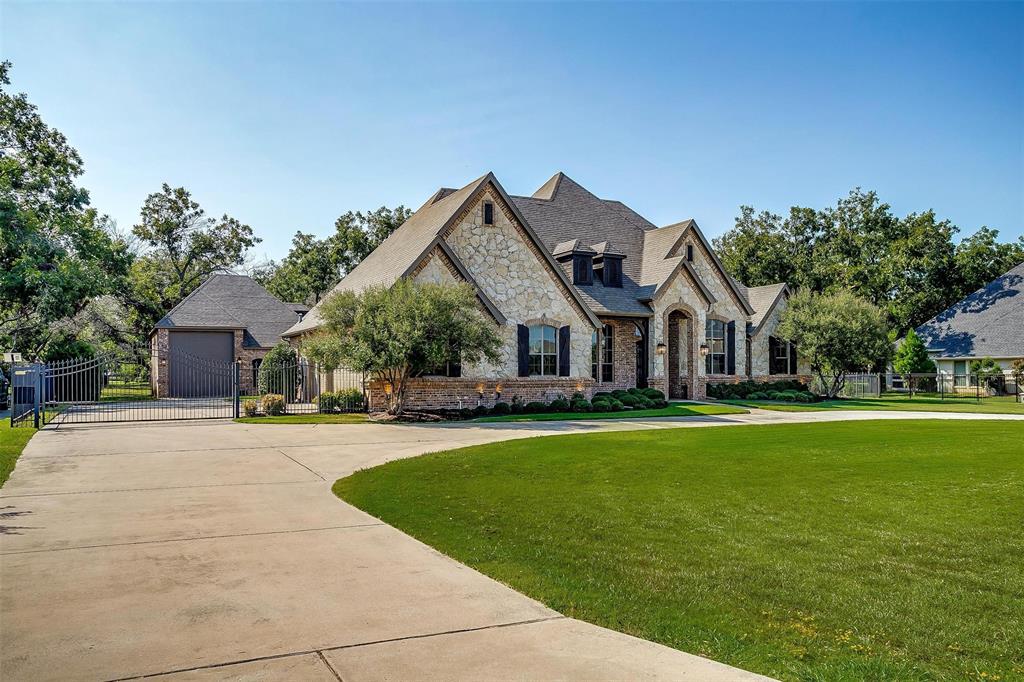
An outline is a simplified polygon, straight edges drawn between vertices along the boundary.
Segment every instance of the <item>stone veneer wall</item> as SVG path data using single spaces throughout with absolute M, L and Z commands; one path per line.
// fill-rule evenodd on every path
M 544 322 L 557 327 L 568 325 L 570 329 L 570 378 L 590 378 L 592 324 L 575 302 L 570 292 L 555 276 L 539 248 L 532 243 L 509 209 L 493 190 L 488 186 L 444 236 L 447 242 L 487 296 L 508 320 L 499 330 L 504 340 L 500 350 L 501 358 L 497 364 L 483 363 L 463 366 L 463 375 L 491 379 L 518 376 L 517 325 Z M 483 201 L 494 203 L 494 225 L 483 225 Z M 435 273 L 440 272 L 440 266 L 429 266 Z
M 500 400 L 511 404 L 515 396 L 523 402 L 540 401 L 548 402 L 560 397 L 570 398 L 577 390 L 589 398 L 594 392 L 595 383 L 592 379 L 519 377 L 499 380 L 488 379 L 435 377 L 426 377 L 411 380 L 406 390 L 405 408 L 414 410 L 473 408 L 480 404 L 491 407 Z M 387 403 L 381 382 L 372 381 L 368 383 L 367 392 L 370 410 L 382 410 Z M 500 397 L 496 390 L 501 387 Z
M 764 380 L 772 381 L 776 377 L 783 377 L 783 375 L 769 375 L 770 368 L 769 347 L 769 337 L 774 335 L 780 321 L 781 313 L 788 307 L 785 299 L 778 303 L 773 311 L 764 319 L 760 328 L 755 336 L 751 340 L 751 373 L 754 378 L 768 377 Z M 798 376 L 811 375 L 810 363 L 802 357 L 798 349 L 797 354 Z

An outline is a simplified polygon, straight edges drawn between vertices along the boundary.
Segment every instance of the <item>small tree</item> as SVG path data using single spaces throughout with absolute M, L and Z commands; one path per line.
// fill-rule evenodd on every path
M 389 414 L 401 414 L 409 379 L 457 358 L 465 366 L 482 360 L 497 361 L 501 338 L 494 323 L 484 317 L 479 309 L 473 289 L 467 284 L 418 284 L 403 278 L 390 287 L 372 287 L 360 293 L 341 292 L 328 296 L 320 306 L 320 314 L 324 322 L 321 332 L 304 345 L 304 354 L 329 371 L 341 366 L 368 373 L 385 387 Z
M 936 373 L 936 365 L 928 356 L 926 347 L 914 329 L 910 329 L 903 341 L 895 353 L 893 360 L 893 368 L 895 372 L 903 376 L 908 383 L 912 397 L 914 388 L 913 374 Z
M 987 387 L 993 387 L 999 377 L 1003 376 L 1003 370 L 993 358 L 986 357 L 981 359 L 977 359 L 970 362 L 969 367 L 970 373 L 976 376 L 979 385 Z
M 264 395 L 269 393 L 284 395 L 286 402 L 294 398 L 297 375 L 297 359 L 295 351 L 287 344 L 283 342 L 273 347 L 263 358 L 258 371 L 257 388 L 259 394 Z
M 1022 383 L 1024 383 L 1024 358 L 1018 358 L 1011 363 L 1011 368 L 1010 368 L 1018 394 L 1024 395 L 1024 387 L 1022 387 Z
M 817 294 L 807 290 L 800 290 L 790 298 L 787 309 L 783 312 L 777 334 L 793 341 L 808 360 L 827 396 L 834 397 L 843 389 L 846 373 L 868 371 L 887 360 L 893 351 L 888 336 L 884 313 L 880 309 L 846 290 L 830 294 Z

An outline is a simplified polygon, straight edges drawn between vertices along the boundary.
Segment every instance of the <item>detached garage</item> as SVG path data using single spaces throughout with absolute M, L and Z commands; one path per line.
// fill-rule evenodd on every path
M 281 302 L 248 276 L 228 274 L 214 274 L 159 321 L 151 333 L 150 341 L 152 360 L 151 382 L 158 397 L 214 397 L 231 394 L 235 362 L 240 361 L 240 387 L 243 394 L 255 392 L 255 376 L 263 356 L 282 339 L 280 334 L 299 321 L 308 308 L 304 305 Z

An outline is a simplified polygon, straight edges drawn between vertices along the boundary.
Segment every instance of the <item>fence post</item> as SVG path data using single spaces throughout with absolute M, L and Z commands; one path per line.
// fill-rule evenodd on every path
M 239 418 L 240 414 L 240 373 L 241 361 L 236 359 L 233 366 L 233 418 Z
M 35 372 L 35 377 L 33 417 L 34 428 L 40 429 L 40 403 L 42 398 L 43 382 L 43 365 L 39 363 L 34 364 Z

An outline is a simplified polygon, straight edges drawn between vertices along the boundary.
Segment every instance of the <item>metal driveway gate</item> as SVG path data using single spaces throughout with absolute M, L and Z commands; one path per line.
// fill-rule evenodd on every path
M 14 407 L 11 416 L 12 426 L 25 425 L 43 426 L 48 423 L 86 423 L 224 418 L 239 416 L 239 363 L 200 357 L 171 349 L 161 365 L 150 346 L 138 349 L 122 350 L 90 357 L 36 364 L 15 365 L 16 385 Z M 172 395 L 170 378 L 177 378 L 177 386 L 188 386 L 177 395 Z

